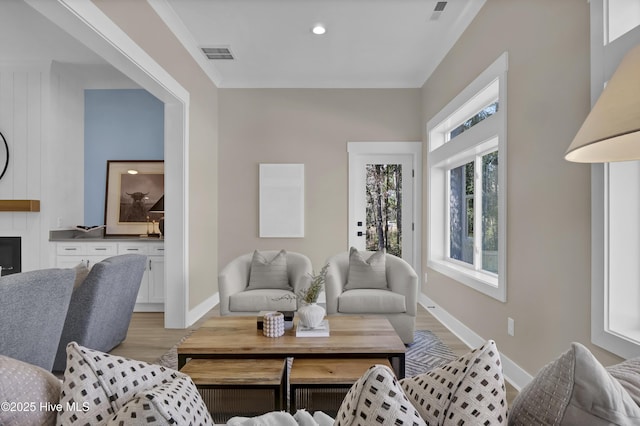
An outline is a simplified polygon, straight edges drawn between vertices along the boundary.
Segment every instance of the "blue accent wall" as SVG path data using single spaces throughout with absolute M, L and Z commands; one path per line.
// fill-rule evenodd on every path
M 164 160 L 164 104 L 145 90 L 141 89 L 109 89 L 107 90 L 85 90 L 85 121 L 84 134 L 85 138 L 84 155 L 84 225 L 104 224 L 106 173 L 107 160 Z

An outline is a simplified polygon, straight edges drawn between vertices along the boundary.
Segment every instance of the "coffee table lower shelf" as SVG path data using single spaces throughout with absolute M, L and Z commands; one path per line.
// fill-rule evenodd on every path
M 389 360 L 384 358 L 334 359 L 294 358 L 289 377 L 289 392 L 290 402 L 289 409 L 291 413 L 295 413 L 298 409 L 305 409 L 309 412 L 322 411 L 330 416 L 335 417 L 345 396 L 354 383 L 372 366 L 378 364 L 391 368 Z
M 180 371 L 190 376 L 202 397 L 215 423 L 226 423 L 231 417 L 238 416 L 253 417 L 272 411 L 286 410 L 287 397 L 286 393 L 287 373 L 286 359 L 193 359 L 186 363 Z

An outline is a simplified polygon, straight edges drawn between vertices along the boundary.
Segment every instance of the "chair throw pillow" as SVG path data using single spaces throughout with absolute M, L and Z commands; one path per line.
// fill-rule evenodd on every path
M 67 347 L 67 362 L 60 400 L 62 411 L 58 413 L 58 424 L 100 425 L 115 424 L 133 424 L 133 417 L 145 413 L 144 424 L 213 424 L 210 415 L 190 378 L 182 373 L 163 367 L 112 355 L 80 346 L 72 341 Z M 123 420 L 127 415 L 129 420 Z
M 0 425 L 31 425 L 54 426 L 56 422 L 56 415 L 55 406 L 59 400 L 61 386 L 59 380 L 51 373 L 37 366 L 9 357 L 0 355 L 0 401 L 4 404 L 0 412 Z
M 253 254 L 250 269 L 249 282 L 247 290 L 264 289 L 277 289 L 290 290 L 293 288 L 289 285 L 287 267 L 287 254 L 285 250 L 282 250 L 271 259 L 267 260 L 264 255 L 256 250 Z
M 527 425 L 534 424 L 557 425 L 635 425 L 640 424 L 640 409 L 620 383 L 607 372 L 586 347 L 574 342 L 569 350 L 541 369 L 531 382 L 523 389 L 513 401 L 509 415 L 509 425 Z
M 360 289 L 388 289 L 386 277 L 386 263 L 385 265 L 386 253 L 384 249 L 373 253 L 367 258 L 366 252 L 362 252 L 351 246 L 349 257 L 349 266 L 345 290 Z
M 393 373 L 388 367 L 381 365 L 374 365 L 367 370 L 364 375 L 357 380 L 347 393 L 337 413 L 334 426 L 356 426 L 379 425 L 389 426 L 396 425 L 421 426 L 426 424 L 412 404 L 408 400 Z
M 90 271 L 85 263 L 86 262 L 80 262 L 79 264 L 74 267 L 74 269 L 76 273 L 76 275 L 74 283 L 74 289 L 80 287 L 87 277 Z
M 494 341 L 489 340 L 482 346 L 443 366 L 417 376 L 403 379 L 400 383 L 409 399 L 414 405 L 428 425 L 498 425 L 507 423 L 507 400 L 500 356 Z

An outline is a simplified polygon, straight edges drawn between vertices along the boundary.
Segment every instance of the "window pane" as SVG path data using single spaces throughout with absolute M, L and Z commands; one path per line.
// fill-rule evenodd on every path
M 449 214 L 450 230 L 450 235 L 449 250 L 451 258 L 471 264 L 473 264 L 473 233 L 474 209 L 473 199 L 474 191 L 474 163 L 470 162 L 449 171 L 450 186 Z
M 366 214 L 366 249 L 372 251 L 384 249 L 391 254 L 402 258 L 402 164 L 366 164 L 367 175 L 366 180 L 366 197 L 367 201 Z
M 457 127 L 452 130 L 449 135 L 450 140 L 454 138 L 489 117 L 495 114 L 498 110 L 499 102 L 494 102 L 484 108 L 479 112 Z
M 498 170 L 498 152 L 496 151 L 482 157 L 482 269 L 494 273 L 498 273 Z

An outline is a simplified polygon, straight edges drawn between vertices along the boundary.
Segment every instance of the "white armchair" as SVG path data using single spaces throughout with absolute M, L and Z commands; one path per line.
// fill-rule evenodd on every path
M 350 263 L 349 252 L 343 252 L 328 259 L 329 267 L 327 273 L 325 285 L 326 303 L 327 314 L 336 315 L 358 315 L 375 314 L 384 315 L 390 322 L 404 343 L 408 344 L 413 342 L 414 336 L 418 294 L 418 277 L 412 267 L 404 260 L 391 254 L 384 254 L 385 271 L 387 287 L 374 286 L 365 289 L 366 285 L 360 285 L 356 288 L 346 289 L 348 280 Z M 364 252 L 365 259 L 369 258 L 374 252 Z
M 218 280 L 220 299 L 220 315 L 254 315 L 261 311 L 271 310 L 284 311 L 293 311 L 297 310 L 296 292 L 309 286 L 312 267 L 310 259 L 303 254 L 292 252 L 286 252 L 286 273 L 289 288 L 269 288 L 265 285 L 261 285 L 256 289 L 249 288 L 252 260 L 254 253 L 249 253 L 239 256 L 226 265 L 219 274 Z M 279 254 L 279 250 L 267 250 L 259 253 L 267 259 L 272 259 Z

